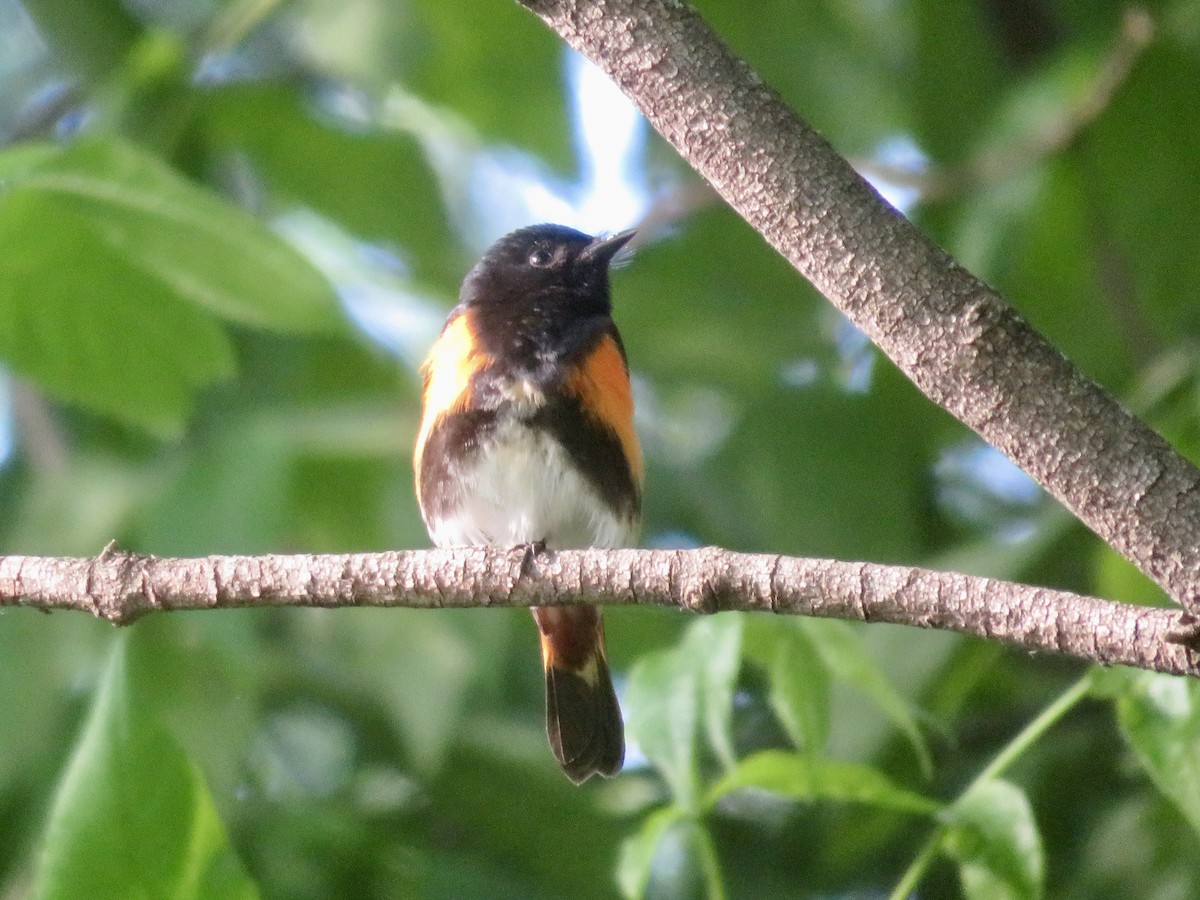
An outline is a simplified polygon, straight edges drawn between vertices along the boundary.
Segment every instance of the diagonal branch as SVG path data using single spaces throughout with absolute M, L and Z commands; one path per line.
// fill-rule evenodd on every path
M 911 625 L 961 632 L 1037 651 L 1056 652 L 1103 664 L 1120 664 L 1174 674 L 1200 675 L 1200 654 L 1168 639 L 1177 613 L 985 578 L 905 567 L 738 553 L 717 548 L 683 551 L 597 550 L 548 552 L 526 566 L 524 549 L 477 548 L 342 555 L 312 555 L 178 559 L 132 554 L 110 546 L 96 558 L 0 557 L 0 606 L 80 610 L 117 624 L 130 624 L 148 612 L 247 607 L 523 607 L 585 601 L 604 604 L 672 606 L 693 612 L 760 611 Z
M 860 327 L 924 392 L 1012 459 L 1106 541 L 1151 577 L 1189 612 L 1200 614 L 1200 472 L 1061 355 L 993 290 L 961 267 L 879 197 L 829 144 L 794 112 L 681 0 L 519 0 L 614 79 L 653 125 L 702 176 L 803 275 Z

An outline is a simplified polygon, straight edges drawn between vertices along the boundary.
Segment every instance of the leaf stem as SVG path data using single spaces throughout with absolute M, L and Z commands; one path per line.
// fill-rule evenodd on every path
M 1091 689 L 1093 681 L 1092 670 L 1088 672 L 1047 707 L 1003 748 L 990 763 L 963 792 L 963 796 L 979 785 L 1000 775 L 1030 746 L 1087 695 Z
M 1035 742 L 1088 694 L 1092 687 L 1094 670 L 1091 670 L 1065 691 L 1012 739 L 959 795 L 959 800 L 983 784 L 999 777 Z M 948 831 L 947 825 L 939 825 L 914 858 L 889 896 L 889 900 L 904 900 L 910 895 L 938 854 Z
M 944 834 L 944 826 L 939 826 L 932 836 L 928 839 L 911 863 L 889 896 L 889 900 L 906 900 L 912 893 L 940 850 L 941 841 Z

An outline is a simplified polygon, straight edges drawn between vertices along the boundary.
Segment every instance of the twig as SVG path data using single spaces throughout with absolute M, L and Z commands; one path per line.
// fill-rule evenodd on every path
M 741 610 L 883 622 L 956 631 L 1039 651 L 1060 653 L 1103 664 L 1120 664 L 1173 674 L 1200 675 L 1200 654 L 1167 639 L 1178 615 L 1170 610 L 1132 606 L 1075 594 L 984 578 L 905 567 L 737 553 L 717 548 L 684 551 L 600 550 L 547 552 L 523 571 L 525 552 L 493 548 L 390 552 L 377 554 L 167 558 L 131 554 L 111 545 L 95 558 L 0 557 L 0 606 L 80 610 L 120 625 L 130 624 L 149 612 L 244 607 L 524 607 L 585 601 L 599 604 L 671 606 L 699 613 Z

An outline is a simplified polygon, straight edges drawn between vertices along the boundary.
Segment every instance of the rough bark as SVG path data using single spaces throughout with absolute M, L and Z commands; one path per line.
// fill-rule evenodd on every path
M 0 606 L 81 610 L 117 624 L 129 624 L 151 611 L 277 606 L 306 607 L 359 606 L 429 608 L 553 605 L 584 601 L 609 604 L 674 606 L 690 612 L 761 611 L 912 625 L 970 634 L 1036 651 L 1061 653 L 1104 664 L 1122 664 L 1172 674 L 1200 675 L 1200 654 L 1167 639 L 1177 614 L 1169 610 L 1131 606 L 1070 593 L 957 574 L 894 566 L 737 553 L 717 548 L 683 551 L 562 551 L 538 555 L 530 564 L 523 551 L 483 548 L 344 555 L 163 558 L 128 553 L 111 546 L 95 558 L 0 557 Z

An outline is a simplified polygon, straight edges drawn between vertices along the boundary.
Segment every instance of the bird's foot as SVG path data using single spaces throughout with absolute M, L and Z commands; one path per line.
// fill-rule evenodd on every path
M 543 539 L 526 543 L 513 548 L 522 551 L 522 561 L 520 567 L 520 577 L 532 577 L 537 575 L 536 564 L 536 558 L 546 551 L 546 543 Z

